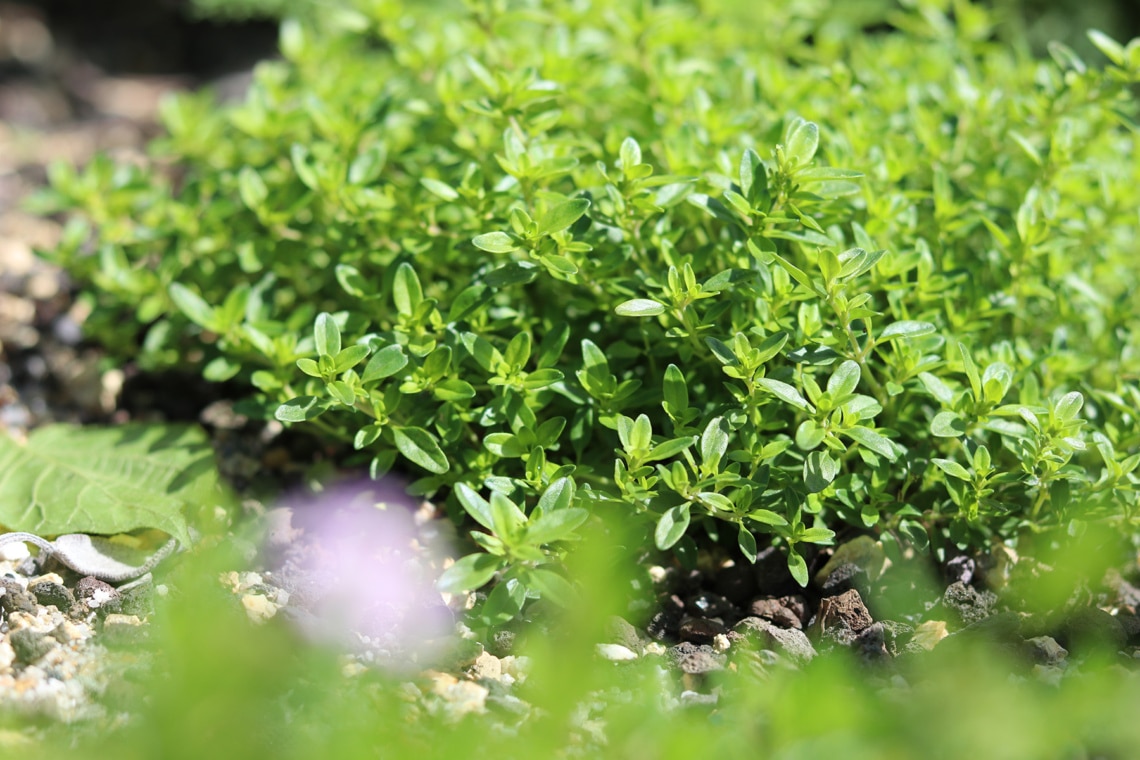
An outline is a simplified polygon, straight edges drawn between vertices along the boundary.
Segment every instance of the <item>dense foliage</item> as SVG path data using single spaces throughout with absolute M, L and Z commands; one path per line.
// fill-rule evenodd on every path
M 976 546 L 1051 527 L 1077 532 L 1093 518 L 1136 527 L 1140 335 L 1135 248 L 1140 179 L 1132 85 L 1140 81 L 1140 39 L 1124 47 L 1098 32 L 1089 36 L 1105 59 L 1087 63 L 1059 44 L 1046 61 L 1028 60 L 993 41 L 992 18 L 972 4 L 919 0 L 891 11 L 892 32 L 865 32 L 857 4 L 823 14 L 812 3 L 767 3 L 760 23 L 750 2 L 491 1 L 464 4 L 360 1 L 314 25 L 285 24 L 281 60 L 259 65 L 246 101 L 223 109 L 202 94 L 169 101 L 154 164 L 145 168 L 99 159 L 81 171 L 57 166 L 43 207 L 77 211 L 54 258 L 88 288 L 93 333 L 144 368 L 189 367 L 251 387 L 248 411 L 302 426 L 344 446 L 377 476 L 394 468 L 415 474 L 412 491 L 444 500 L 483 550 L 461 560 L 443 579 L 445 589 L 472 589 L 499 577 L 487 619 L 510 619 L 529 596 L 565 597 L 571 589 L 558 569 L 559 550 L 592 515 L 619 514 L 653 544 L 690 562 L 709 536 L 751 556 L 773 539 L 786 547 L 793 576 L 807 583 L 803 545 L 827 543 L 845 526 L 878 533 L 888 551 Z

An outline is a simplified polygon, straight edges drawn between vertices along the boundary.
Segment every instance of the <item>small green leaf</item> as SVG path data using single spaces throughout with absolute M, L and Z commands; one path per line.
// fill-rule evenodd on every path
M 1066 394 L 1059 399 L 1054 408 L 1054 415 L 1059 422 L 1066 423 L 1071 422 L 1076 417 L 1083 405 L 1084 400 L 1083 395 L 1079 392 L 1075 391 Z
M 686 437 L 666 441 L 653 447 L 646 456 L 643 461 L 647 463 L 669 459 L 689 448 L 697 441 L 696 437 Z
M 387 346 L 373 354 L 366 366 L 361 379 L 362 383 L 368 383 L 391 376 L 403 369 L 408 363 L 408 357 L 404 354 L 402 346 L 398 344 Z
M 317 351 L 319 356 L 336 356 L 341 350 L 341 335 L 340 330 L 332 315 L 323 311 L 316 319 L 314 329 L 314 338 Z
M 301 371 L 310 376 L 315 377 L 322 377 L 322 374 L 316 361 L 309 358 L 302 358 L 297 360 L 296 364 Z
M 839 471 L 839 462 L 826 451 L 817 450 L 810 453 L 804 462 L 803 475 L 805 484 L 811 493 L 817 493 L 827 488 L 837 476 Z
M 721 460 L 727 450 L 729 439 L 727 425 L 722 417 L 716 417 L 708 423 L 701 437 L 700 446 L 701 457 L 704 468 L 711 472 L 717 472 Z
M 559 232 L 569 227 L 585 214 L 590 205 L 590 200 L 583 198 L 576 198 L 555 205 L 539 218 L 537 234 L 541 236 Z
M 344 291 L 350 295 L 357 297 L 363 297 L 370 294 L 371 290 L 369 284 L 356 268 L 347 264 L 338 264 L 335 269 L 335 275 L 338 282 Z
M 458 560 L 453 565 L 443 572 L 437 584 L 439 591 L 446 593 L 459 593 L 475 590 L 483 586 L 491 580 L 504 564 L 505 560 L 489 554 L 482 553 L 468 555 Z
M 615 308 L 615 312 L 621 316 L 636 317 L 652 317 L 662 314 L 666 311 L 666 307 L 662 304 L 652 299 L 631 299 L 620 304 Z
M 904 320 L 895 322 L 889 325 L 876 337 L 876 341 L 880 343 L 896 339 L 917 337 L 936 332 L 936 327 L 932 323 L 917 321 Z
M 756 384 L 792 406 L 801 410 L 808 411 L 812 409 L 811 405 L 806 401 L 794 387 L 783 382 L 767 378 L 762 378 L 756 381 Z
M 313 419 L 321 415 L 327 408 L 324 402 L 314 396 L 302 396 L 283 403 L 276 409 L 275 418 L 280 421 L 287 422 L 299 422 Z
M 355 394 L 351 386 L 342 381 L 334 381 L 327 384 L 326 389 L 336 400 L 346 406 L 353 406 L 355 402 Z
M 741 523 L 738 532 L 738 545 L 745 558 L 751 563 L 755 563 L 758 555 L 756 537 Z
M 518 531 L 527 521 L 526 517 L 516 504 L 500 491 L 492 491 L 489 501 L 493 532 L 506 542 L 516 535 Z
M 828 380 L 827 391 L 836 399 L 844 397 L 854 392 L 861 378 L 861 370 L 859 364 L 854 361 L 847 360 L 840 365 Z
M 931 423 L 931 434 L 937 437 L 957 438 L 966 434 L 966 422 L 960 416 L 953 412 L 948 411 L 944 411 L 937 414 L 933 419 Z
M 575 490 L 574 481 L 568 477 L 561 477 L 551 483 L 542 494 L 533 514 L 539 516 L 550 512 L 568 509 L 573 501 Z
M 423 299 L 422 287 L 414 269 L 410 263 L 402 262 L 396 269 L 393 281 L 393 298 L 398 311 L 402 316 L 411 316 Z
M 621 144 L 619 154 L 623 171 L 628 171 L 642 162 L 642 155 L 640 147 L 637 141 L 632 137 L 626 137 Z
M 169 293 L 176 306 L 186 317 L 199 326 L 209 330 L 215 330 L 217 326 L 217 319 L 215 310 L 204 300 L 198 295 L 179 283 L 172 283 L 169 288 Z
M 539 568 L 531 570 L 525 575 L 529 585 L 539 592 L 541 598 L 565 608 L 572 605 L 575 597 L 573 585 L 560 575 L 551 571 Z
M 668 405 L 666 410 L 672 415 L 680 415 L 688 408 L 689 400 L 686 381 L 683 372 L 674 364 L 669 364 L 664 375 L 663 393 L 664 403 Z
M 509 253 L 519 249 L 515 239 L 510 233 L 499 231 L 479 235 L 472 239 L 472 243 L 480 249 L 491 253 L 502 254 Z
M 573 537 L 575 531 L 587 520 L 589 514 L 586 509 L 576 508 L 566 508 L 545 513 L 528 523 L 525 535 L 525 540 L 534 545 L 542 545 L 564 540 Z
M 460 482 L 455 485 L 455 495 L 466 512 L 482 526 L 488 530 L 492 530 L 492 518 L 490 504 L 469 486 L 465 483 Z
M 858 443 L 893 462 L 897 457 L 897 453 L 889 439 L 869 428 L 857 426 L 852 428 L 844 429 L 840 432 Z
M 432 390 L 433 394 L 437 398 L 443 401 L 450 402 L 463 401 L 474 397 L 476 394 L 474 387 L 467 382 L 456 378 L 450 378 L 435 384 Z
M 414 427 L 392 427 L 396 447 L 405 458 L 431 472 L 441 474 L 447 472 L 450 468 L 450 463 L 440 448 L 436 439 L 432 434 L 422 428 Z
M 803 557 L 797 553 L 794 549 L 789 549 L 787 565 L 790 573 L 795 581 L 802 587 L 806 587 L 808 583 L 809 577 L 807 565 Z
M 819 140 L 819 130 L 817 124 L 797 118 L 793 123 L 788 135 L 785 153 L 797 166 L 804 167 L 811 161 L 817 151 Z
M 421 185 L 433 194 L 447 201 L 452 201 L 456 200 L 460 197 L 458 192 L 449 185 L 433 178 L 423 177 L 420 180 Z
M 338 373 L 342 373 L 355 366 L 364 358 L 369 354 L 369 347 L 362 345 L 354 345 L 341 350 L 334 358 L 334 371 Z
M 774 526 L 784 526 L 788 525 L 786 518 L 770 510 L 764 509 L 756 509 L 747 514 L 748 518 L 765 525 Z
M 659 519 L 654 535 L 657 548 L 663 551 L 672 547 L 684 536 L 690 521 L 690 507 L 688 503 L 669 508 Z
M 834 540 L 835 532 L 829 529 L 821 527 L 812 527 L 801 532 L 798 537 L 798 541 L 802 543 L 825 544 L 829 544 Z
M 939 458 L 935 458 L 930 460 L 940 469 L 948 475 L 958 479 L 968 482 L 972 480 L 971 474 L 960 464 L 952 460 Z

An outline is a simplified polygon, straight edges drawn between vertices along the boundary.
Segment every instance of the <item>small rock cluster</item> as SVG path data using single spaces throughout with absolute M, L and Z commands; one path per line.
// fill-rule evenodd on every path
M 107 690 L 116 676 L 111 675 L 109 650 L 129 647 L 146 639 L 153 587 L 147 578 L 119 589 L 91 576 L 80 577 L 64 568 L 41 568 L 21 543 L 0 549 L 0 711 L 44 715 L 65 722 L 93 718 L 105 714 L 98 700 Z

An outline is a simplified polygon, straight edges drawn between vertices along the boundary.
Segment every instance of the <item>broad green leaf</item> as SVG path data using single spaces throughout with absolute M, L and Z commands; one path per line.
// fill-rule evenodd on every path
M 690 508 L 688 503 L 669 508 L 660 518 L 654 533 L 656 546 L 663 551 L 672 547 L 684 536 L 690 521 Z
M 396 448 L 409 460 L 430 472 L 441 474 L 447 472 L 450 468 L 450 464 L 446 456 L 441 450 L 435 437 L 426 430 L 416 427 L 392 427 Z
M 188 544 L 190 540 L 187 527 L 187 514 L 224 503 L 211 445 L 203 430 L 193 425 L 131 424 L 118 427 L 79 427 L 68 425 L 51 425 L 33 430 L 23 445 L 0 433 L 0 523 L 9 529 L 51 536 L 67 533 L 117 534 L 143 529 L 160 529 Z
M 636 317 L 650 317 L 657 316 L 665 312 L 666 308 L 663 304 L 651 299 L 631 299 L 620 304 L 615 308 L 615 312 L 621 316 Z
M 505 563 L 505 559 L 488 554 L 481 553 L 468 555 L 458 560 L 453 565 L 443 572 L 437 584 L 439 591 L 446 593 L 460 593 L 477 589 L 488 583 Z
M 527 261 L 520 261 L 516 262 L 509 262 L 487 273 L 483 279 L 486 284 L 494 288 L 499 288 L 511 285 L 528 283 L 534 280 L 539 274 L 540 270 L 537 264 Z

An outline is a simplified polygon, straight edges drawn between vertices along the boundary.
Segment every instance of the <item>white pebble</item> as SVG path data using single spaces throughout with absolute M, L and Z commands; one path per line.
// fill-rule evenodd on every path
M 597 653 L 604 659 L 614 662 L 636 660 L 638 656 L 635 652 L 624 646 L 616 644 L 597 644 Z

